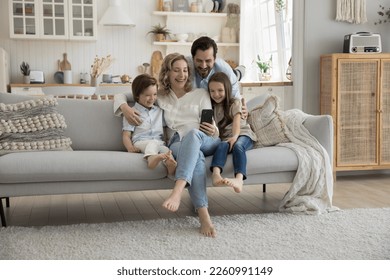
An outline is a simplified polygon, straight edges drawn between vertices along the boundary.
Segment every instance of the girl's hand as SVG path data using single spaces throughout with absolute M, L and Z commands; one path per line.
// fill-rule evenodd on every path
M 229 144 L 229 148 L 230 146 L 229 151 L 231 152 L 233 147 L 236 142 L 238 138 L 238 136 L 234 136 L 232 137 L 227 139 L 226 142 L 230 143 Z
M 200 124 L 200 128 L 199 129 L 206 134 L 210 136 L 214 135 L 216 130 L 215 126 L 212 124 L 205 122 L 204 122 Z

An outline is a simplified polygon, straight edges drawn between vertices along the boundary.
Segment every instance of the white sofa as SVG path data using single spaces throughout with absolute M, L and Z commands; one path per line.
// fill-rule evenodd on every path
M 58 111 L 64 116 L 67 126 L 65 133 L 72 141 L 72 151 L 43 151 L 10 153 L 0 156 L 0 197 L 10 197 L 42 195 L 113 192 L 160 189 L 172 189 L 173 183 L 167 176 L 165 167 L 161 165 L 153 170 L 149 170 L 141 154 L 131 153 L 126 152 L 121 139 L 121 133 L 122 119 L 113 115 L 113 100 L 90 100 L 58 99 Z M 248 163 L 246 184 L 261 184 L 284 183 L 292 182 L 298 166 L 298 159 L 293 151 L 285 147 L 271 146 L 251 150 L 247 152 Z M 309 132 L 317 138 L 332 159 L 333 128 L 331 116 L 309 116 L 304 123 Z M 33 98 L 28 96 L 0 93 L 0 103 L 14 103 Z M 224 171 L 225 176 L 233 176 L 232 172 L 233 168 L 230 155 Z M 248 103 L 248 109 L 262 102 L 261 97 Z M 3 206 L 0 199 L 2 215 L 2 225 L 5 225 Z M 211 161 L 211 156 L 206 159 L 208 166 Z

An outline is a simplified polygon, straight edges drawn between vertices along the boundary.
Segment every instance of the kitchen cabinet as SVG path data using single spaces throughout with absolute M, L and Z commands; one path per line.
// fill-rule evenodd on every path
M 193 40 L 201 36 L 208 36 L 212 38 L 217 42 L 218 48 L 218 57 L 224 58 L 226 60 L 231 60 L 238 63 L 239 59 L 239 42 L 229 43 L 220 42 L 222 30 L 226 23 L 227 19 L 227 13 L 189 12 L 176 12 L 154 11 L 153 15 L 162 18 L 164 22 L 160 22 L 162 26 L 166 25 L 173 35 L 172 40 L 162 41 L 154 41 L 152 45 L 165 47 L 165 54 L 174 52 L 185 53 L 189 54 L 192 43 Z M 175 34 L 182 34 L 184 33 L 190 35 L 185 42 L 177 42 L 174 37 Z
M 244 97 L 246 101 L 246 102 L 255 97 L 260 95 L 267 94 L 273 95 L 278 97 L 279 101 L 279 108 L 280 110 L 284 110 L 285 104 L 285 86 L 288 86 L 292 84 L 289 82 L 283 82 L 279 83 L 275 82 L 267 82 L 259 83 L 255 82 L 257 83 L 241 83 L 240 87 L 241 87 L 240 91 L 243 98 Z
M 10 30 L 10 37 L 17 39 L 38 39 L 77 40 L 96 40 L 97 24 L 97 0 L 9 0 Z
M 390 54 L 343 54 L 336 54 L 322 55 L 320 59 L 320 86 L 321 114 L 328 114 L 333 117 L 334 127 L 334 171 L 390 169 Z

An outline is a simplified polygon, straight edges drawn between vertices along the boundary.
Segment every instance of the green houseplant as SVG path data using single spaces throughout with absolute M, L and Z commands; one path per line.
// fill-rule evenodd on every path
M 171 34 L 170 30 L 165 26 L 163 26 L 159 23 L 160 24 L 153 25 L 151 29 L 147 34 L 154 34 L 156 42 L 157 41 L 161 41 L 165 40 L 167 35 Z
M 262 80 L 270 80 L 271 77 L 270 70 L 272 66 L 272 54 L 268 60 L 265 60 L 261 59 L 260 55 L 257 55 L 257 58 L 256 63 L 259 69 L 259 79 Z

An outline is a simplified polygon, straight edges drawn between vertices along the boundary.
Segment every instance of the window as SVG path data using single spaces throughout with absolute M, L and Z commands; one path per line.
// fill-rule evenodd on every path
M 240 45 L 240 64 L 245 65 L 247 70 L 244 80 L 250 81 L 254 81 L 258 80 L 257 75 L 257 67 L 255 63 L 258 54 L 262 60 L 267 60 L 272 56 L 271 80 L 276 81 L 283 81 L 287 79 L 285 74 L 292 54 L 292 4 L 293 0 L 246 0 L 241 2 Z

